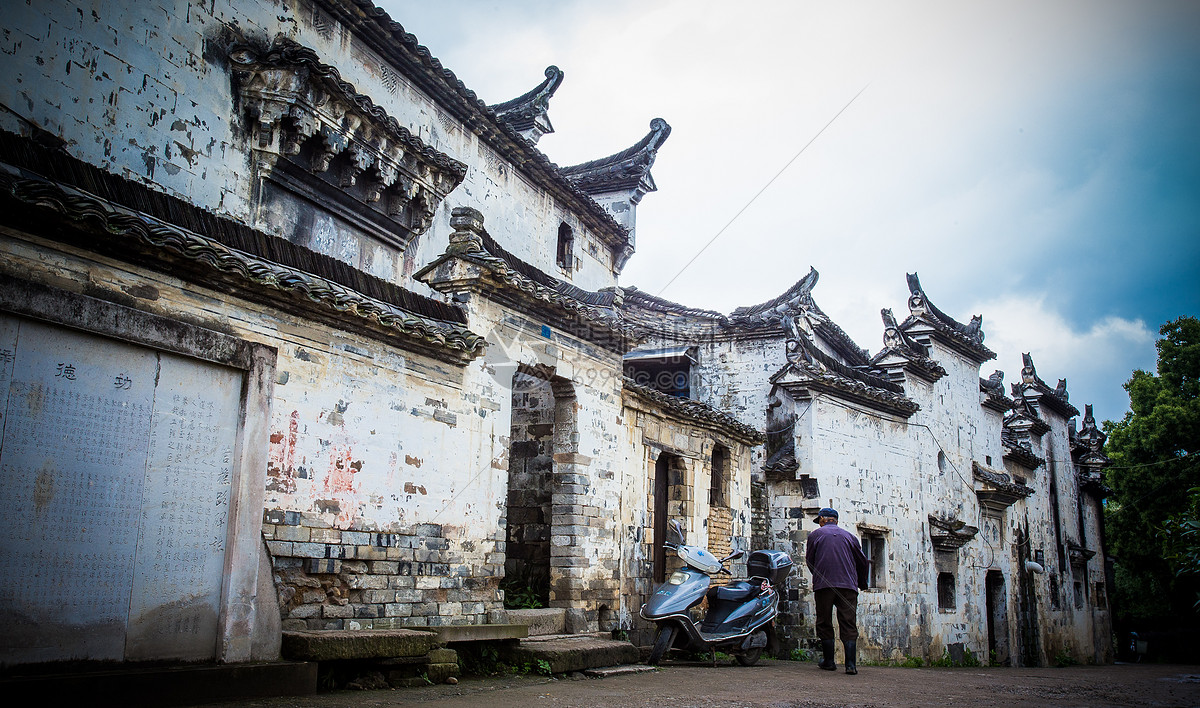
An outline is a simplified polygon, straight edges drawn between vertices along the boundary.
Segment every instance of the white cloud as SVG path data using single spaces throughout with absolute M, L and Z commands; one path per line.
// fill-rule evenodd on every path
M 1019 373 L 1021 351 L 1032 351 L 1044 379 L 1068 377 L 1074 401 L 1095 403 L 1100 417 L 1118 417 L 1128 403 L 1121 386 L 1135 367 L 1154 367 L 1153 330 L 1171 293 L 1157 293 L 1151 274 L 1161 256 L 1139 252 L 1169 248 L 1184 261 L 1187 245 L 1165 243 L 1182 219 L 1145 197 L 1171 191 L 1158 158 L 1135 160 L 1145 114 L 1169 112 L 1149 91 L 1166 69 L 1193 60 L 1200 4 L 1079 0 L 978 2 L 923 0 L 903 3 L 727 2 L 712 0 L 615 0 L 611 2 L 429 2 L 383 0 L 381 4 L 488 103 L 515 97 L 540 81 L 546 64 L 558 64 L 568 76 L 550 106 L 556 130 L 538 145 L 558 164 L 572 164 L 622 150 L 645 134 L 651 117 L 664 116 L 674 128 L 653 170 L 660 190 L 639 205 L 637 251 L 621 280 L 655 293 L 864 85 L 868 90 L 662 295 L 687 304 L 726 312 L 777 296 L 814 266 L 822 273 L 815 298 L 860 344 L 877 351 L 881 343 L 880 307 L 905 308 L 904 273 L 917 271 L 933 301 L 963 322 L 978 311 L 1010 382 Z M 1141 248 L 1125 248 L 1127 224 L 1135 224 Z
M 1081 412 L 1085 403 L 1094 403 L 1097 419 L 1120 419 L 1128 407 L 1128 398 L 1122 386 L 1136 368 L 1155 372 L 1157 333 L 1143 321 L 1107 316 L 1082 330 L 1075 327 L 1048 305 L 1045 298 L 1028 298 L 1016 297 L 982 302 L 971 308 L 971 312 L 984 312 L 985 344 L 999 355 L 995 365 L 1006 372 L 1006 382 L 1016 381 L 1022 367 L 1021 353 L 1030 352 L 1042 379 L 1053 387 L 1059 378 L 1067 378 L 1071 400 Z

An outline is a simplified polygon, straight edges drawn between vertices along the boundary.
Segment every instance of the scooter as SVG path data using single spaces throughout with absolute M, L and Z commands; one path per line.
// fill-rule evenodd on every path
M 757 662 L 768 642 L 778 610 L 779 596 L 775 586 L 786 577 L 792 566 L 791 558 L 783 551 L 761 550 L 752 552 L 747 562 L 750 579 L 710 588 L 711 576 L 719 573 L 732 574 L 724 564 L 745 555 L 740 549 L 719 560 L 705 549 L 684 544 L 684 531 L 677 520 L 672 520 L 670 528 L 674 539 L 668 539 L 664 547 L 675 552 L 685 564 L 657 588 L 640 612 L 642 618 L 655 623 L 658 628 L 647 664 L 656 666 L 672 647 L 703 651 L 723 650 L 732 654 L 742 666 L 751 666 Z M 693 620 L 689 610 L 706 599 L 709 603 L 703 620 Z

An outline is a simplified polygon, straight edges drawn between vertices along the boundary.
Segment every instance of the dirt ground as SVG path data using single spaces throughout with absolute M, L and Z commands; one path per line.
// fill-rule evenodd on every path
M 1200 666 L 1119 664 L 1112 666 L 1080 666 L 1064 668 L 933 668 L 861 667 L 857 676 L 818 670 L 814 664 L 765 660 L 755 667 L 667 661 L 659 671 L 597 679 L 577 677 L 550 678 L 525 676 L 487 679 L 464 679 L 458 684 L 394 690 L 338 692 L 303 698 L 260 699 L 221 705 L 227 708 L 375 708 L 395 706 L 430 705 L 439 708 L 555 708 L 576 706 L 639 707 L 837 708 L 930 707 L 974 708 L 987 706 L 1200 707 Z

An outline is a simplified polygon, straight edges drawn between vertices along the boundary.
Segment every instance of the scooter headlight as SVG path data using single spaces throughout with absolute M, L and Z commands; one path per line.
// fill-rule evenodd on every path
M 668 579 L 668 583 L 674 585 L 681 585 L 687 580 L 687 574 L 680 570 L 676 570 Z

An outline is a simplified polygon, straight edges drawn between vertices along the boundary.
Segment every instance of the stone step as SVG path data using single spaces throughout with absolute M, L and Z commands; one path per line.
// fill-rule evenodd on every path
M 640 658 L 639 649 L 626 641 L 613 640 L 607 635 L 584 634 L 559 636 L 551 639 L 534 638 L 520 641 L 517 645 L 503 650 L 503 661 L 515 665 L 545 661 L 551 673 L 564 673 L 639 662 Z
M 568 633 L 567 624 L 567 610 L 563 608 L 542 608 L 538 609 L 511 609 L 497 610 L 489 613 L 489 624 L 515 624 L 528 626 L 528 636 L 554 635 Z
M 284 658 L 301 661 L 315 661 L 377 659 L 424 656 L 438 648 L 441 643 L 437 634 L 430 631 L 403 629 L 388 630 L 352 630 L 288 631 L 283 633 L 281 652 Z
M 606 678 L 614 676 L 634 674 L 657 671 L 658 667 L 643 665 L 645 664 L 625 664 L 621 665 L 583 670 L 583 674 L 590 678 Z
M 492 641 L 514 639 L 525 639 L 528 635 L 528 626 L 523 624 L 480 624 L 476 625 L 451 625 L 429 628 L 437 634 L 441 642 L 447 643 Z

